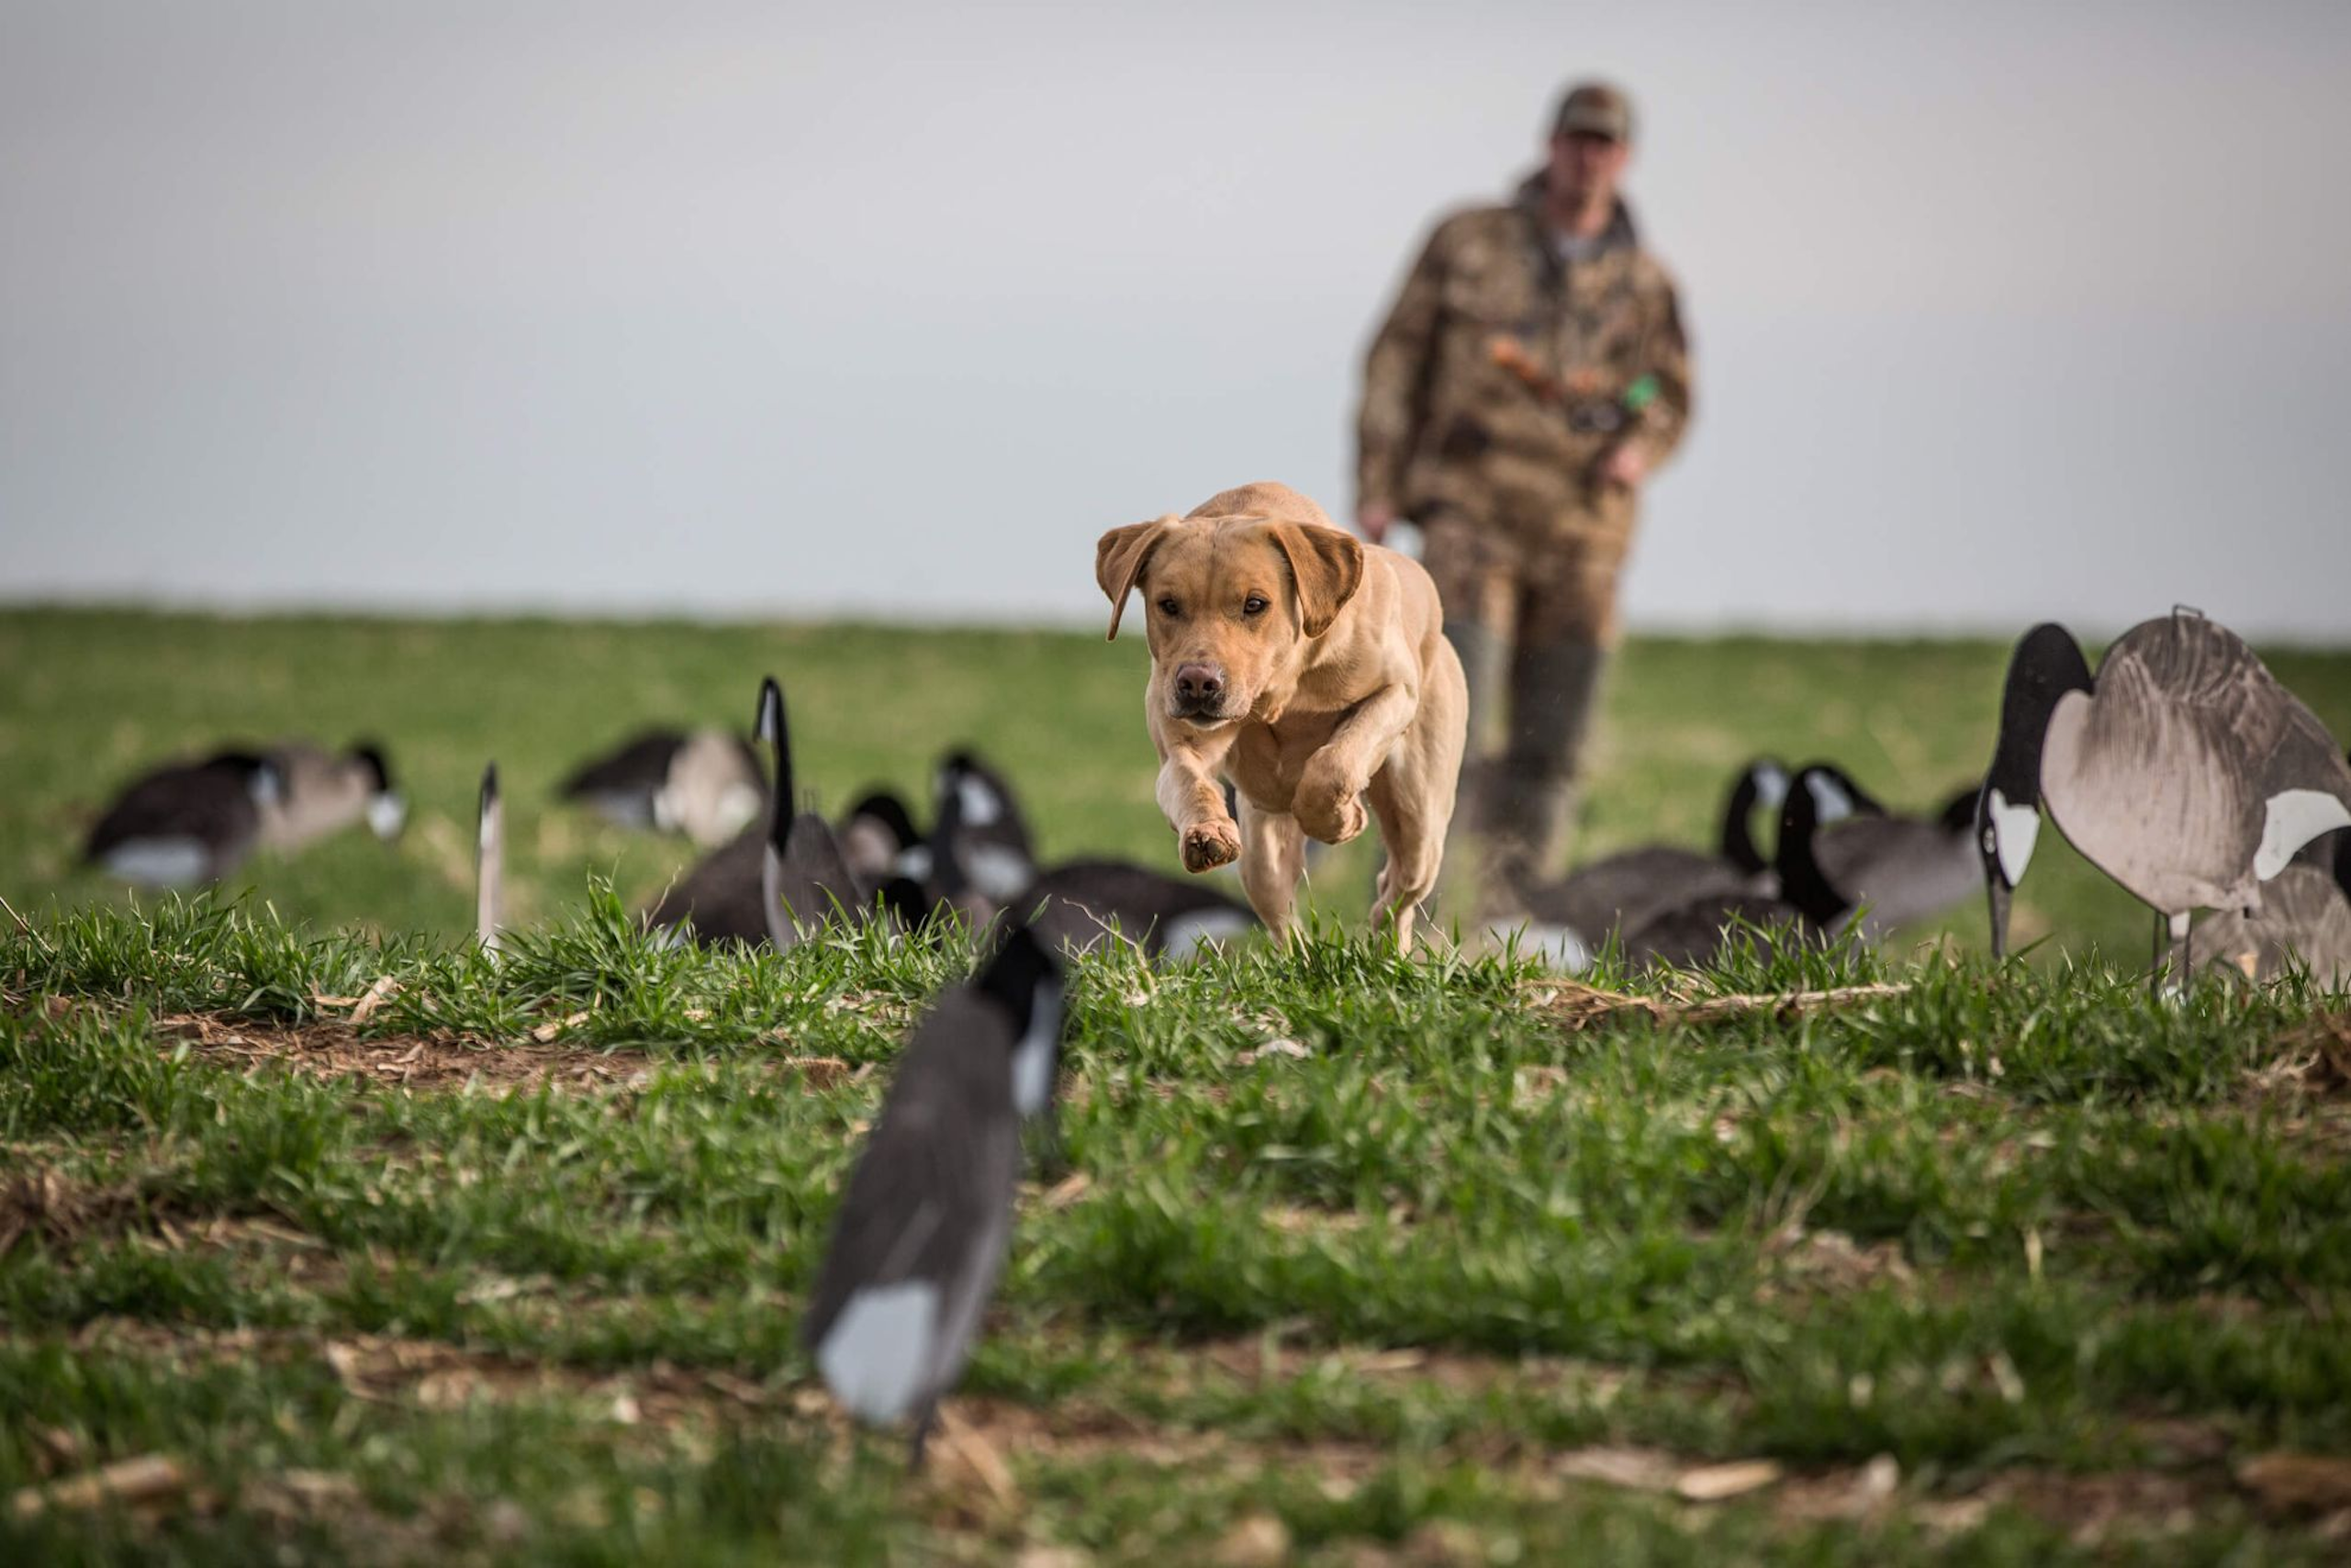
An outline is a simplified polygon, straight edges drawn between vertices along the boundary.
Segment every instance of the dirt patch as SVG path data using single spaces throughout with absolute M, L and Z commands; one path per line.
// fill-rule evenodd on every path
M 41 1170 L 13 1178 L 0 1185 L 0 1257 L 9 1252 L 18 1241 L 28 1236 L 67 1246 L 92 1230 L 115 1228 L 132 1221 L 142 1211 L 143 1196 L 136 1182 L 93 1183 L 73 1180 L 54 1170 Z
M 173 1014 L 157 1020 L 156 1027 L 174 1047 L 185 1045 L 217 1061 L 252 1066 L 276 1066 L 324 1078 L 362 1080 L 415 1090 L 452 1091 L 475 1086 L 487 1089 L 534 1091 L 543 1085 L 578 1091 L 635 1092 L 650 1085 L 660 1072 L 687 1065 L 638 1051 L 604 1049 L 541 1039 L 491 1042 L 451 1033 L 426 1036 L 364 1036 L 347 1023 L 329 1020 L 293 1026 L 200 1014 Z M 812 1088 L 828 1088 L 851 1077 L 853 1069 L 839 1058 L 750 1058 L 781 1074 L 799 1076 Z

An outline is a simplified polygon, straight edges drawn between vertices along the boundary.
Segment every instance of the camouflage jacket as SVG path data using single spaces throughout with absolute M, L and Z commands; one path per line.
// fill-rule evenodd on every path
M 1690 359 L 1672 283 L 1662 266 L 1640 247 L 1629 211 L 1620 203 L 1595 253 L 1578 262 L 1561 259 L 1542 212 L 1539 172 L 1522 185 L 1512 205 L 1464 210 L 1438 225 L 1369 351 L 1359 424 L 1358 506 L 1383 505 L 1411 518 L 1450 508 L 1475 516 L 1539 514 L 1554 525 L 1629 532 L 1632 496 L 1598 477 L 1598 462 L 1621 442 L 1641 442 L 1654 466 L 1674 449 L 1690 415 Z

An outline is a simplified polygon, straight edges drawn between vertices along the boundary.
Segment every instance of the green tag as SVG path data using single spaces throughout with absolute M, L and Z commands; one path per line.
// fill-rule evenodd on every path
M 1631 412 L 1638 413 L 1657 398 L 1660 390 L 1657 377 L 1652 374 L 1644 374 L 1633 382 L 1623 394 L 1620 400 L 1623 408 Z

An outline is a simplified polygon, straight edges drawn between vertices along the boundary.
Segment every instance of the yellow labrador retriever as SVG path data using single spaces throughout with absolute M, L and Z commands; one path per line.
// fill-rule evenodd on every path
M 1250 904 L 1277 936 L 1290 934 L 1305 835 L 1337 845 L 1360 834 L 1369 810 L 1379 821 L 1387 857 L 1371 914 L 1394 920 L 1399 943 L 1409 944 L 1416 908 L 1437 881 L 1465 743 L 1468 704 L 1462 667 L 1442 632 L 1438 590 L 1417 562 L 1332 528 L 1315 502 L 1280 484 L 1259 483 L 1220 493 L 1189 513 L 1111 530 L 1097 543 L 1096 577 L 1113 604 L 1109 635 L 1115 637 L 1128 593 L 1141 590 L 1153 666 L 1146 695 L 1148 727 L 1162 761 L 1156 797 L 1178 834 L 1185 868 L 1201 873 L 1237 858 Z M 1232 822 L 1215 776 L 1221 771 L 1237 785 L 1241 820 Z

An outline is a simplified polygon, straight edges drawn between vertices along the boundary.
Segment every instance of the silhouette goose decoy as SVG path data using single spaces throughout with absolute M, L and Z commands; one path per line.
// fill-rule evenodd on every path
M 261 843 L 264 847 L 289 854 L 363 821 L 379 840 L 389 840 L 398 835 L 406 821 L 406 802 L 395 787 L 386 755 L 380 745 L 364 741 L 338 756 L 313 744 L 297 740 L 273 746 L 267 755 L 283 780 L 275 801 L 263 805 Z
M 1979 848 L 1991 907 L 1993 951 L 2004 954 L 2010 897 L 2030 860 L 2040 808 L 2081 854 L 2156 913 L 2157 973 L 2183 976 L 2191 913 L 2197 908 L 2257 911 L 2267 883 L 2311 838 L 2351 823 L 2351 768 L 2316 717 L 2279 684 L 2244 641 L 2195 610 L 2179 610 L 2131 629 L 2110 648 L 2094 679 L 2071 634 L 2053 624 L 2037 625 L 2021 640 L 2010 667 L 1998 743 L 1978 819 Z
M 284 778 L 269 756 L 250 751 L 226 750 L 199 761 L 169 765 L 142 775 L 119 792 L 92 829 L 85 842 L 84 861 L 123 881 L 142 886 L 182 886 L 219 879 L 241 863 L 261 839 L 263 813 L 283 798 Z
M 1595 944 L 1609 932 L 1640 927 L 1670 910 L 1705 898 L 1770 894 L 1775 890 L 1775 875 L 1752 838 L 1752 815 L 1760 805 L 1776 820 L 1786 799 L 1790 776 L 1777 758 L 1757 756 L 1741 769 L 1726 791 L 1717 854 L 1662 843 L 1637 846 L 1594 860 L 1558 881 L 1523 889 L 1522 900 L 1533 926 L 1574 932 L 1585 944 Z
M 1016 926 L 976 980 L 942 994 L 905 1047 L 875 1125 L 851 1174 L 802 1327 L 802 1339 L 834 1399 L 855 1418 L 873 1426 L 912 1420 L 912 1460 L 919 1467 L 939 1401 L 958 1381 L 1007 1255 L 1021 1162 L 1021 1122 L 1049 1106 L 1063 1016 L 1060 969 L 1034 935 Z
M 760 892 L 762 912 L 770 943 L 779 951 L 789 950 L 815 930 L 834 920 L 855 924 L 869 918 L 873 911 L 846 867 L 830 824 L 813 811 L 793 812 L 793 777 L 788 724 L 781 689 L 771 676 L 762 682 L 756 735 L 771 748 L 773 781 L 769 809 L 769 828 L 761 857 Z
M 2337 831 L 2312 841 L 2265 887 L 2258 911 L 2222 910 L 2195 926 L 2189 940 L 2189 963 L 2192 973 L 2211 966 L 2232 969 L 2257 982 L 2267 982 L 2299 968 L 2326 990 L 2351 988 L 2351 831 Z
M 1981 787 L 1973 785 L 1955 793 L 1934 818 L 1891 814 L 1839 767 L 1817 763 L 1806 770 L 1813 776 L 1815 827 L 1791 846 L 1794 859 L 1808 862 L 1850 919 L 1857 911 L 1862 932 L 1872 941 L 1884 941 L 1901 926 L 1937 915 L 1970 898 L 1982 879 L 1976 829 Z
M 713 727 L 686 731 L 659 727 L 638 734 L 610 753 L 581 765 L 559 787 L 560 797 L 580 802 L 620 826 L 679 833 L 704 848 L 723 845 L 760 818 L 768 789 L 755 748 L 739 736 Z
M 481 781 L 477 810 L 477 859 L 476 934 L 479 946 L 494 955 L 500 950 L 500 931 L 503 922 L 503 809 L 495 761 L 487 765 Z

